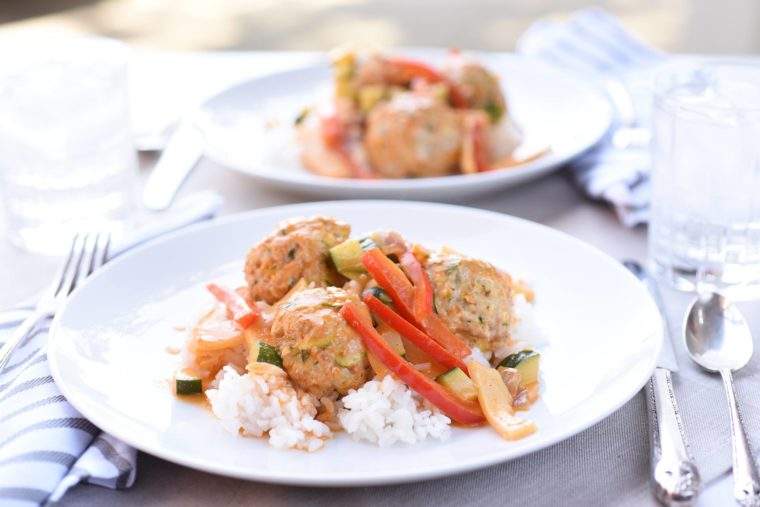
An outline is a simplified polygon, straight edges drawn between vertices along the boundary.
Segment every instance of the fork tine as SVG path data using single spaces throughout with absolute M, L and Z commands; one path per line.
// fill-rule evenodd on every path
M 76 272 L 76 274 L 69 292 L 73 291 L 77 286 L 81 285 L 85 278 L 87 278 L 94 268 L 94 264 L 97 250 L 98 233 L 86 235 L 81 258 L 80 264 Z
M 94 257 L 93 256 L 94 261 L 91 272 L 100 267 L 108 260 L 109 251 L 111 243 L 111 234 L 108 232 L 98 234 L 98 238 L 96 242 L 96 251 Z
M 71 248 L 74 252 L 74 256 L 71 263 L 67 264 L 65 272 L 58 290 L 56 291 L 55 295 L 56 297 L 69 295 L 74 286 L 75 281 L 80 269 L 87 245 L 89 236 L 87 233 L 83 235 L 78 235 L 75 242 L 75 247 Z
M 79 234 L 75 234 L 72 239 L 70 248 L 65 262 L 61 265 L 56 274 L 55 281 L 56 285 L 51 287 L 53 295 L 57 294 L 60 290 L 64 282 L 65 277 L 72 263 L 76 253 L 77 244 L 80 236 Z

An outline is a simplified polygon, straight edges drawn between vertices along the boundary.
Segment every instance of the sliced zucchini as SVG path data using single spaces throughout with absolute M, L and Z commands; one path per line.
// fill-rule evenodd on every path
M 459 368 L 454 368 L 436 377 L 436 381 L 442 385 L 456 396 L 465 401 L 474 401 L 478 395 L 477 387 L 473 381 Z
M 339 366 L 347 368 L 352 366 L 360 362 L 362 358 L 362 353 L 353 353 L 355 354 L 339 355 L 335 357 L 335 363 Z
M 333 341 L 332 336 L 319 336 L 321 337 L 310 338 L 307 343 L 309 348 L 324 349 L 331 345 Z
M 485 105 L 484 110 L 488 115 L 492 123 L 497 123 L 502 116 L 504 112 L 503 108 L 494 102 L 490 102 Z
M 539 369 L 539 365 L 540 353 L 527 349 L 510 355 L 503 359 L 499 365 L 508 368 L 514 368 L 518 370 L 521 379 L 520 384 L 524 386 L 538 381 Z
M 175 386 L 177 395 L 187 395 L 202 393 L 202 382 L 200 378 L 183 371 L 180 371 L 175 374 Z
M 329 250 L 332 260 L 336 268 L 340 273 L 349 278 L 353 278 L 367 271 L 362 264 L 362 259 L 363 251 L 359 240 L 355 239 L 349 239 L 333 247 Z
M 372 287 L 368 288 L 363 292 L 369 293 L 373 296 L 378 299 L 382 302 L 386 304 L 391 304 L 392 301 L 389 295 L 381 288 L 377 286 Z
M 253 344 L 254 349 L 253 349 L 250 358 L 256 357 L 256 362 L 262 362 L 271 364 L 280 368 L 283 368 L 282 358 L 277 348 L 262 341 L 258 341 Z

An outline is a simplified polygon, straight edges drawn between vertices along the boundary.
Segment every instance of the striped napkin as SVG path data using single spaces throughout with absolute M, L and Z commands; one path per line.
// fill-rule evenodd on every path
M 522 35 L 517 44 L 517 52 L 534 57 L 587 78 L 591 75 L 606 92 L 616 114 L 615 121 L 606 135 L 594 148 L 572 162 L 570 166 L 574 180 L 588 197 L 610 203 L 623 224 L 630 227 L 647 222 L 649 206 L 649 177 L 648 120 L 651 107 L 653 73 L 666 58 L 662 53 L 647 45 L 626 30 L 616 18 L 600 8 L 589 8 L 578 11 L 567 20 L 560 22 L 544 20 L 536 22 Z
M 88 483 L 115 489 L 128 488 L 135 482 L 137 451 L 107 433 L 102 432 L 69 404 L 54 382 L 47 361 L 46 349 L 50 320 L 40 324 L 14 353 L 7 367 L 0 375 L 0 506 L 21 506 L 38 505 L 59 500 L 68 489 L 79 483 Z M 211 194 L 197 194 L 186 199 L 170 214 L 158 221 L 141 228 L 120 245 L 115 245 L 114 255 L 160 234 L 215 216 L 221 204 L 219 197 Z M 12 329 L 0 330 L 0 345 L 11 336 Z

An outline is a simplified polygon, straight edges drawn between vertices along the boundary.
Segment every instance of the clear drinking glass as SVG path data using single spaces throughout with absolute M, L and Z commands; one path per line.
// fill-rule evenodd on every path
M 113 40 L 81 37 L 56 39 L 20 46 L 13 56 L 4 55 L 4 66 L 0 71 L 0 190 L 6 214 L 6 228 L 11 241 L 31 251 L 54 254 L 68 249 L 70 237 L 77 232 L 107 229 L 118 233 L 132 214 L 137 171 L 137 158 L 130 131 L 127 83 L 128 49 L 122 44 Z
M 757 297 L 760 293 L 760 66 L 737 64 L 712 64 L 706 63 L 669 69 L 657 80 L 653 117 L 652 213 L 649 228 L 649 248 L 650 262 L 659 274 L 677 288 L 685 290 L 720 290 L 736 298 Z

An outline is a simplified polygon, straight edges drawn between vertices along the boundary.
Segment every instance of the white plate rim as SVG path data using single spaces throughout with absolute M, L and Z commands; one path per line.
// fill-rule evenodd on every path
M 165 450 L 159 445 L 151 445 L 120 436 L 118 428 L 111 425 L 107 417 L 99 415 L 96 410 L 89 410 L 89 405 L 79 401 L 62 376 L 58 359 L 56 337 L 68 304 L 95 279 L 105 276 L 126 258 L 139 255 L 157 245 L 171 241 L 175 238 L 236 221 L 244 221 L 259 216 L 274 215 L 316 206 L 347 207 L 362 205 L 376 206 L 399 205 L 431 209 L 446 208 L 470 214 L 474 217 L 484 215 L 537 227 L 558 235 L 593 254 L 636 283 L 652 307 L 656 310 L 656 306 L 646 288 L 621 264 L 599 249 L 573 236 L 540 223 L 492 211 L 450 204 L 416 201 L 368 200 L 344 200 L 311 202 L 268 207 L 229 215 L 193 225 L 152 240 L 125 253 L 107 264 L 75 290 L 52 321 L 48 344 L 48 360 L 51 373 L 56 384 L 69 403 L 103 431 L 107 432 L 142 451 L 165 460 L 202 471 L 239 479 L 275 484 L 318 487 L 355 487 L 400 484 L 461 474 L 514 460 L 534 453 L 572 437 L 591 427 L 611 415 L 634 397 L 645 385 L 655 368 L 663 343 L 664 335 L 661 325 L 653 338 L 655 346 L 647 364 L 646 373 L 606 406 L 593 417 L 541 441 L 532 447 L 514 455 L 506 456 L 496 454 L 477 460 L 472 460 L 462 463 L 445 463 L 412 472 L 405 472 L 404 477 L 393 472 L 376 475 L 372 477 L 348 478 L 339 477 L 311 479 L 303 477 L 293 478 L 280 474 L 258 473 L 254 470 L 243 471 L 238 467 L 177 455 Z M 662 322 L 658 312 L 656 317 Z

